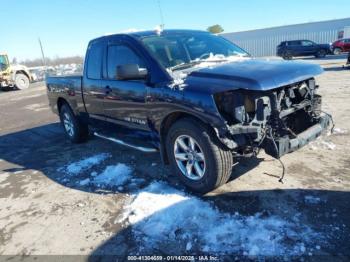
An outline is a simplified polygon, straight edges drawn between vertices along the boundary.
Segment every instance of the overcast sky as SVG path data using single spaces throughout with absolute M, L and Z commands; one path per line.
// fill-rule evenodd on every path
M 161 23 L 158 0 L 62 0 L 58 1 L 48 0 L 0 0 L 1 14 L 1 23 L 0 30 L 1 34 L 0 51 L 7 52 L 11 59 L 16 56 L 18 60 L 30 59 L 40 57 L 40 50 L 37 38 L 41 38 L 47 57 L 78 55 L 84 55 L 86 46 L 90 39 L 109 33 L 119 32 L 129 29 L 152 29 Z M 350 17 L 350 0 L 325 1 L 317 0 L 291 0 L 287 1 L 269 0 L 247 0 L 243 1 L 227 0 L 160 0 L 166 28 L 193 29 L 205 29 L 209 26 L 215 24 L 221 24 L 226 32 L 230 32 L 300 23 Z

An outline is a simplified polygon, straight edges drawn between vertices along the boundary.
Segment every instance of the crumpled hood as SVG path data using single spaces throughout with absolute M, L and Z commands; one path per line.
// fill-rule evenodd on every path
M 190 89 L 201 89 L 205 88 L 207 92 L 214 93 L 236 89 L 243 89 L 259 91 L 269 90 L 302 81 L 313 77 L 322 73 L 323 69 L 319 65 L 302 62 L 262 59 L 244 59 L 244 60 L 228 63 L 219 64 L 213 66 L 192 71 L 188 76 L 186 82 Z

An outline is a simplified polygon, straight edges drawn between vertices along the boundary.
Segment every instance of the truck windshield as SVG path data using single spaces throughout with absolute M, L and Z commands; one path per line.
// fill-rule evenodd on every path
M 250 56 L 244 50 L 227 40 L 221 37 L 215 35 L 203 33 L 199 33 L 197 34 L 177 34 L 165 35 L 146 37 L 142 39 L 143 42 L 146 47 L 164 67 L 172 70 L 183 69 L 194 65 L 203 61 L 209 61 L 218 62 L 227 60 L 227 58 L 235 56 L 239 57 L 246 56 Z
M 0 55 L 0 71 L 8 69 L 7 68 L 8 64 L 7 59 L 5 55 Z
M 0 55 L 0 64 L 4 64 L 7 65 L 7 61 L 6 56 L 2 55 Z

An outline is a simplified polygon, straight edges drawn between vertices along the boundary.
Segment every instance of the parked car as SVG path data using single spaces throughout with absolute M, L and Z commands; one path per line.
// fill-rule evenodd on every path
M 87 139 L 90 130 L 98 137 L 148 153 L 159 151 L 163 162 L 171 165 L 174 172 L 184 184 L 194 191 L 207 192 L 227 182 L 231 175 L 235 156 L 255 155 L 260 148 L 275 158 L 296 150 L 318 137 L 328 127 L 330 119 L 328 115 L 321 113 L 321 96 L 317 94 L 318 86 L 313 78 L 324 71 L 319 66 L 314 64 L 256 59 L 251 58 L 244 50 L 225 39 L 207 32 L 184 30 L 166 30 L 162 32 L 150 31 L 111 35 L 95 39 L 89 43 L 82 76 L 48 77 L 47 84 L 49 103 L 53 111 L 58 114 L 67 136 L 73 142 L 81 142 Z M 140 137 L 130 135 L 135 129 Z
M 338 40 L 332 43 L 331 47 L 332 51 L 335 55 L 338 55 L 342 53 L 343 52 L 350 52 L 350 38 L 346 38 L 348 39 L 344 39 Z
M 277 47 L 277 56 L 279 56 L 285 59 L 285 60 L 289 60 L 293 58 L 293 57 L 308 56 L 314 56 L 318 58 L 324 58 L 327 54 L 331 54 L 330 44 L 317 44 L 312 41 L 308 40 L 294 40 L 292 41 L 284 41 L 280 43 Z

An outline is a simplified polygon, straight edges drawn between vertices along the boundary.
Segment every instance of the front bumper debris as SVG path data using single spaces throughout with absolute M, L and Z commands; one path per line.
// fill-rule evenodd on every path
M 265 146 L 265 152 L 270 155 L 276 158 L 279 158 L 284 155 L 291 152 L 295 151 L 304 146 L 310 142 L 313 141 L 320 136 L 323 132 L 327 130 L 331 122 L 331 119 L 329 115 L 322 115 L 319 119 L 318 123 L 310 127 L 301 133 L 296 136 L 298 137 L 293 138 L 283 137 L 274 139 L 276 147 L 272 139 L 267 139 Z M 276 149 L 277 146 L 277 151 Z

